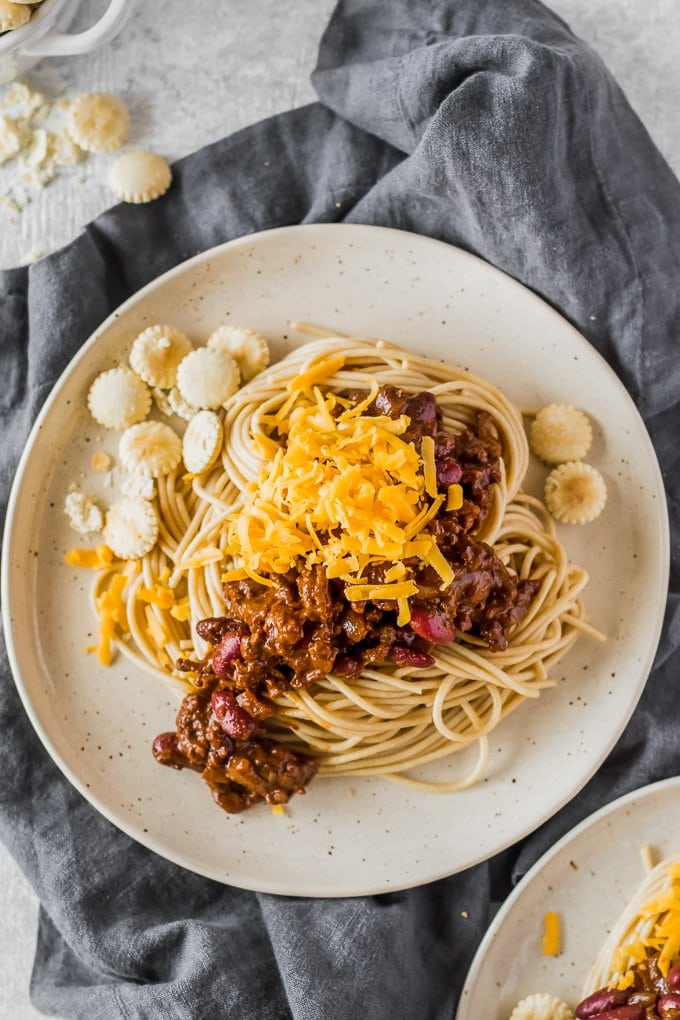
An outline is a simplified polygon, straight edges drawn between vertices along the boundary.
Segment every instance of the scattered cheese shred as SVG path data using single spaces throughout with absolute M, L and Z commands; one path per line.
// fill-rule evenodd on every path
M 558 914 L 549 910 L 544 916 L 543 954 L 546 956 L 554 956 L 560 953 L 560 924 Z
M 411 619 L 410 606 L 409 608 L 408 598 L 402 597 L 397 599 L 398 609 L 397 626 L 402 627 L 407 625 Z
M 447 511 L 454 511 L 462 508 L 463 502 L 463 491 L 462 486 L 458 483 L 454 483 L 448 486 L 447 502 L 446 507 Z
M 248 576 L 245 568 L 241 567 L 233 568 L 227 571 L 222 574 L 220 580 L 225 582 L 241 580 Z
M 285 818 L 286 813 L 284 808 L 282 804 L 275 804 L 272 809 L 272 814 L 278 816 L 284 816 Z
M 188 597 L 183 599 L 182 599 L 170 608 L 170 615 L 175 619 L 182 622 L 188 621 L 191 617 L 191 609 Z
M 378 585 L 353 585 L 346 590 L 346 598 L 350 601 L 381 600 L 390 600 L 408 597 L 417 593 L 417 584 L 412 580 L 399 583 Z
M 123 573 L 113 575 L 108 587 L 96 600 L 96 606 L 99 616 L 99 644 L 94 648 L 89 648 L 88 651 L 96 651 L 100 664 L 106 666 L 110 665 L 112 658 L 112 641 L 114 637 L 116 625 L 124 632 L 129 630 L 123 594 L 129 578 Z
M 217 547 L 207 547 L 198 552 L 193 556 L 177 565 L 177 569 L 184 571 L 199 569 L 213 562 L 217 562 L 223 558 L 222 552 Z
M 289 381 L 287 385 L 287 389 L 289 393 L 294 393 L 309 387 L 331 376 L 343 367 L 346 359 L 344 355 L 335 355 L 327 358 L 310 367 L 305 371 Z
M 163 649 L 168 641 L 168 636 L 155 615 L 151 606 L 147 605 L 145 608 L 145 615 L 150 636 L 159 649 Z
M 633 970 L 628 970 L 621 980 L 618 982 L 617 987 L 618 989 L 623 991 L 630 987 L 634 983 L 635 977 Z
M 93 549 L 89 549 L 75 548 L 68 551 L 65 555 L 65 562 L 71 565 L 91 569 L 102 569 L 110 565 L 114 558 L 114 552 L 107 546 L 102 544 Z
M 454 575 L 453 569 L 449 563 L 438 548 L 433 540 L 432 546 L 425 558 L 427 563 L 438 573 L 442 581 L 442 587 L 449 585 L 453 579 Z
M 164 610 L 172 608 L 175 604 L 175 597 L 172 590 L 158 583 L 151 589 L 140 587 L 137 592 L 137 598 L 142 601 L 150 604 Z
M 435 448 L 434 439 L 428 435 L 422 438 L 422 444 L 421 449 L 423 462 L 425 485 L 425 490 L 430 497 L 434 498 L 438 495 L 435 458 Z

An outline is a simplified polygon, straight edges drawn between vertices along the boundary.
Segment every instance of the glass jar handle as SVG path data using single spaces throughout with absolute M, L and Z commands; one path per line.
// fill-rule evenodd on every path
M 67 33 L 56 30 L 47 33 L 33 43 L 21 48 L 24 55 L 37 57 L 79 55 L 89 53 L 113 39 L 121 29 L 129 13 L 131 5 L 130 0 L 111 0 L 107 9 L 100 19 L 90 28 L 80 33 Z

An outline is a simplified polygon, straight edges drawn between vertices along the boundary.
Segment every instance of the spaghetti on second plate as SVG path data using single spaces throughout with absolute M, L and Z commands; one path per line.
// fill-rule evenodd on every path
M 670 995 L 678 996 L 674 1003 L 666 1003 L 668 1010 L 672 1008 L 680 1012 L 680 854 L 660 861 L 648 874 L 617 920 L 592 966 L 585 983 L 584 996 L 589 997 L 602 988 L 612 988 L 629 994 L 624 1004 L 643 1004 L 651 1009 L 657 1005 L 657 998 Z M 656 993 L 646 1001 L 641 996 L 642 991 Z
M 599 636 L 587 623 L 581 595 L 588 573 L 570 562 L 542 503 L 521 490 L 529 455 L 520 412 L 494 385 L 463 370 L 417 356 L 384 341 L 324 337 L 301 346 L 238 391 L 225 405 L 223 451 L 217 465 L 199 477 L 182 476 L 178 469 L 158 479 L 160 534 L 157 546 L 136 565 L 113 564 L 99 575 L 94 594 L 122 596 L 125 620 L 115 639 L 120 650 L 148 671 L 189 681 L 191 704 L 203 706 L 183 721 L 193 734 L 199 728 L 206 746 L 192 759 L 156 754 L 163 763 L 202 771 L 221 807 L 236 811 L 260 799 L 281 803 L 317 770 L 324 775 L 380 775 L 429 789 L 458 790 L 478 780 L 485 766 L 488 734 L 520 703 L 552 685 L 550 671 L 583 631 Z M 272 667 L 275 680 L 250 692 L 245 681 L 234 681 L 234 669 L 245 675 L 240 646 L 253 636 L 239 607 L 289 579 L 279 603 L 300 593 L 289 578 L 299 570 L 314 571 L 347 605 L 333 617 L 338 634 L 351 613 L 375 616 L 374 633 L 391 628 L 380 655 L 372 655 L 365 633 L 354 648 L 344 632 L 333 643 L 328 670 L 307 683 L 285 661 Z M 208 731 L 214 720 L 243 711 L 253 719 L 267 749 L 277 745 L 279 773 L 310 759 L 314 766 L 287 787 L 260 781 L 273 762 L 244 755 L 248 736 L 237 721 L 221 757 Z M 446 474 L 442 450 L 455 449 L 462 435 L 472 449 L 486 441 L 500 450 L 496 471 L 475 496 L 465 475 Z M 469 774 L 441 784 L 411 774 L 411 770 L 475 744 L 480 748 L 477 764 Z M 436 399 L 437 426 L 418 429 L 409 443 L 410 417 L 398 412 L 424 393 Z M 489 592 L 462 592 L 466 557 L 487 558 Z M 446 593 L 454 592 L 459 611 L 453 640 L 441 605 Z M 232 648 L 215 676 L 214 658 L 221 646 Z M 225 618 L 226 593 L 232 627 L 200 624 Z M 301 654 L 314 637 L 312 625 L 298 643 Z M 208 702 L 215 689 L 223 691 L 222 708 Z M 235 791 L 242 779 L 250 793 L 240 800 Z M 296 426 L 297 455 L 289 451 Z M 506 604 L 500 605 L 497 594 L 506 588 Z M 448 529 L 468 538 L 445 538 Z M 461 547 L 460 564 L 450 550 Z

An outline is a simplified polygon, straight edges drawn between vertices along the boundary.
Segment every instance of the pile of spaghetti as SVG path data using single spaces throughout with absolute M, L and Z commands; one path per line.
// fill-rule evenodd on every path
M 676 856 L 660 862 L 649 874 L 614 926 L 591 968 L 584 990 L 585 998 L 576 1006 L 575 1013 L 578 1018 L 620 1016 L 629 1020 L 647 1020 L 658 1017 L 668 1020 L 680 1019 L 680 859 Z
M 301 346 L 239 390 L 224 407 L 224 448 L 218 464 L 200 477 L 180 476 L 178 470 L 159 479 L 160 539 L 138 568 L 115 563 L 100 573 L 95 596 L 122 601 L 114 638 L 121 651 L 147 669 L 190 685 L 173 732 L 160 735 L 153 752 L 162 763 L 201 771 L 219 805 L 233 812 L 260 800 L 281 804 L 315 775 L 381 775 L 429 789 L 457 790 L 474 782 L 484 770 L 488 735 L 512 709 L 551 685 L 550 670 L 583 631 L 599 636 L 587 624 L 580 594 L 587 581 L 586 571 L 570 563 L 542 503 L 520 490 L 529 461 L 521 414 L 495 386 L 473 375 L 380 341 L 325 337 Z M 407 772 L 476 744 L 479 761 L 467 776 L 436 784 Z

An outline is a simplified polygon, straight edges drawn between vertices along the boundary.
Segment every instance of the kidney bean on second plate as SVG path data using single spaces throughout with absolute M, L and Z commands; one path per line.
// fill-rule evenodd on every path
M 584 999 L 576 1006 L 575 1013 L 578 1020 L 590 1020 L 590 1018 L 599 1017 L 607 1010 L 626 1005 L 629 998 L 628 992 L 604 987 Z

